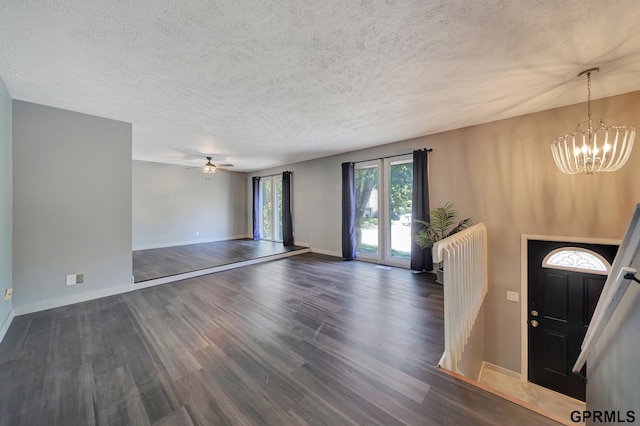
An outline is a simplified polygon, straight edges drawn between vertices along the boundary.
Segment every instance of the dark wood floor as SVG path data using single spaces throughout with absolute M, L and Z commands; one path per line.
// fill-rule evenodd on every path
M 263 241 L 256 241 L 249 239 L 232 240 L 188 245 L 144 250 L 133 251 L 133 271 L 135 283 L 211 268 L 303 249 L 304 247 L 297 246 L 285 247 L 281 242 Z
M 305 254 L 15 318 L 0 348 L 0 425 L 147 425 L 321 425 L 552 424 L 550 420 L 444 374 L 434 366 L 443 350 L 442 289 L 428 276 L 399 269 L 383 270 L 363 262 L 346 262 L 314 254 Z

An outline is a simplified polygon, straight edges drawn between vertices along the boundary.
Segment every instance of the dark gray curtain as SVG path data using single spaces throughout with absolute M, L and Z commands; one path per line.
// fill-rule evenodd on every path
M 260 230 L 260 201 L 259 197 L 260 187 L 260 177 L 252 177 L 253 201 L 253 239 L 257 241 L 261 239 Z
M 292 173 L 288 171 L 283 172 L 282 191 L 282 216 L 283 238 L 283 246 L 293 246 L 294 244 L 291 210 L 291 179 Z
M 356 241 L 355 206 L 355 167 L 353 163 L 342 163 L 342 248 L 343 258 L 347 260 L 352 260 L 356 258 Z
M 422 225 L 416 222 L 416 220 L 422 220 L 426 222 L 430 222 L 429 210 L 428 167 L 428 151 L 425 149 L 413 151 L 413 181 L 412 204 L 411 254 L 410 266 L 412 270 L 423 271 L 433 271 L 432 248 L 422 249 L 415 243 L 415 236 Z

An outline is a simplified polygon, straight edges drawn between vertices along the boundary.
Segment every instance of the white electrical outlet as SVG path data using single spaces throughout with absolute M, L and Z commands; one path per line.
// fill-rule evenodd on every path
M 66 275 L 66 286 L 72 286 L 78 284 L 83 284 L 84 282 L 84 274 L 74 274 L 70 275 Z
M 519 302 L 519 293 L 517 292 L 511 291 L 507 291 L 507 299 L 508 301 Z
M 199 231 L 195 231 L 195 235 L 198 236 L 199 236 L 200 232 L 199 234 Z
M 9 288 L 5 290 L 5 301 L 7 301 L 11 300 L 12 296 L 12 288 Z

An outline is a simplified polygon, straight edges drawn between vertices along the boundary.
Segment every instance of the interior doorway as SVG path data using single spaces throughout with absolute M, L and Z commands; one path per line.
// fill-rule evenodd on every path
M 527 375 L 529 381 L 580 400 L 585 401 L 585 385 L 583 379 L 571 371 L 580 351 L 581 344 L 603 288 L 618 248 L 618 245 L 536 240 L 529 240 L 527 244 L 527 330 L 528 356 Z

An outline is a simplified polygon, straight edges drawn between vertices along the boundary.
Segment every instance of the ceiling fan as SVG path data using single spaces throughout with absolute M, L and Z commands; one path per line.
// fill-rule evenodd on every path
M 215 173 L 215 171 L 219 169 L 223 170 L 228 167 L 233 167 L 233 164 L 226 163 L 224 164 L 214 164 L 211 162 L 212 158 L 211 156 L 207 156 L 206 159 L 207 159 L 207 163 L 203 166 L 202 167 L 202 171 L 205 173 Z
M 200 167 L 189 167 L 188 169 L 200 168 L 204 174 L 208 176 L 214 173 L 219 170 L 225 170 L 229 167 L 233 167 L 233 164 L 226 163 L 224 164 L 215 164 L 211 162 L 213 157 L 211 156 L 206 156 L 207 161 L 206 164 Z

